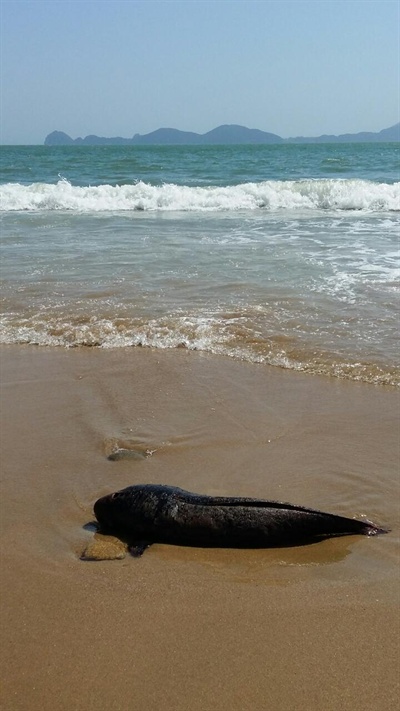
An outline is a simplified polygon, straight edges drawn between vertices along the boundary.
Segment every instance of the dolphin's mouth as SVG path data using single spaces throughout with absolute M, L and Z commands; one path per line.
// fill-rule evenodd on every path
M 97 500 L 94 505 L 94 513 L 97 520 L 102 530 L 109 530 L 110 526 L 110 522 L 108 514 L 109 512 L 109 504 L 110 496 L 108 495 Z

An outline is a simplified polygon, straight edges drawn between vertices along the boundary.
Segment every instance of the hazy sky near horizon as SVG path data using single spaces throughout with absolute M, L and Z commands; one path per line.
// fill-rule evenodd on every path
M 63 130 L 74 138 L 91 134 L 130 137 L 136 133 L 145 134 L 162 126 L 203 133 L 223 123 L 234 123 L 288 136 L 382 130 L 400 120 L 400 0 L 276 0 L 163 0 L 0 0 L 1 80 L 0 109 L 0 142 L 4 144 L 40 144 L 52 130 Z

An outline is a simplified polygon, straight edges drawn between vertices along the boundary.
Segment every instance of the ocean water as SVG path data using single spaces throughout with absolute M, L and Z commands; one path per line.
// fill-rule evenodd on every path
M 2 271 L 0 341 L 61 347 L 86 346 L 113 348 L 140 346 L 196 349 L 273 366 L 385 385 L 400 385 L 398 340 L 400 276 L 399 244 L 400 200 L 400 144 L 322 144 L 318 145 L 190 146 L 2 147 L 0 161 L 1 267 Z

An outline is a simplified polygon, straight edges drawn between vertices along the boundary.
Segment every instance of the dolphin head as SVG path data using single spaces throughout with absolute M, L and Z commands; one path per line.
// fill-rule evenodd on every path
M 102 531 L 107 532 L 115 532 L 122 531 L 131 527 L 135 516 L 133 511 L 135 498 L 131 490 L 132 486 L 127 488 L 102 497 L 97 500 L 94 505 L 94 513 Z

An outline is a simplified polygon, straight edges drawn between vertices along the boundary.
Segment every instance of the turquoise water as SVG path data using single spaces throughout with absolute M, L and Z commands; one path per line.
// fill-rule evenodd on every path
M 399 144 L 288 144 L 282 145 L 206 146 L 80 146 L 63 146 L 55 147 L 35 146 L 21 147 L 3 146 L 0 155 L 0 182 L 29 184 L 41 182 L 55 184 L 62 176 L 75 186 L 121 185 L 132 184 L 139 180 L 155 185 L 166 183 L 195 186 L 208 185 L 222 186 L 269 180 L 293 180 L 343 177 L 370 180 L 386 183 L 398 182 L 400 178 L 400 153 Z
M 67 346 L 129 347 L 138 345 L 162 348 L 186 347 L 307 372 L 394 385 L 400 382 L 398 363 L 399 225 L 400 197 L 399 144 L 318 145 L 95 147 L 2 147 L 0 199 L 2 248 L 1 342 Z

